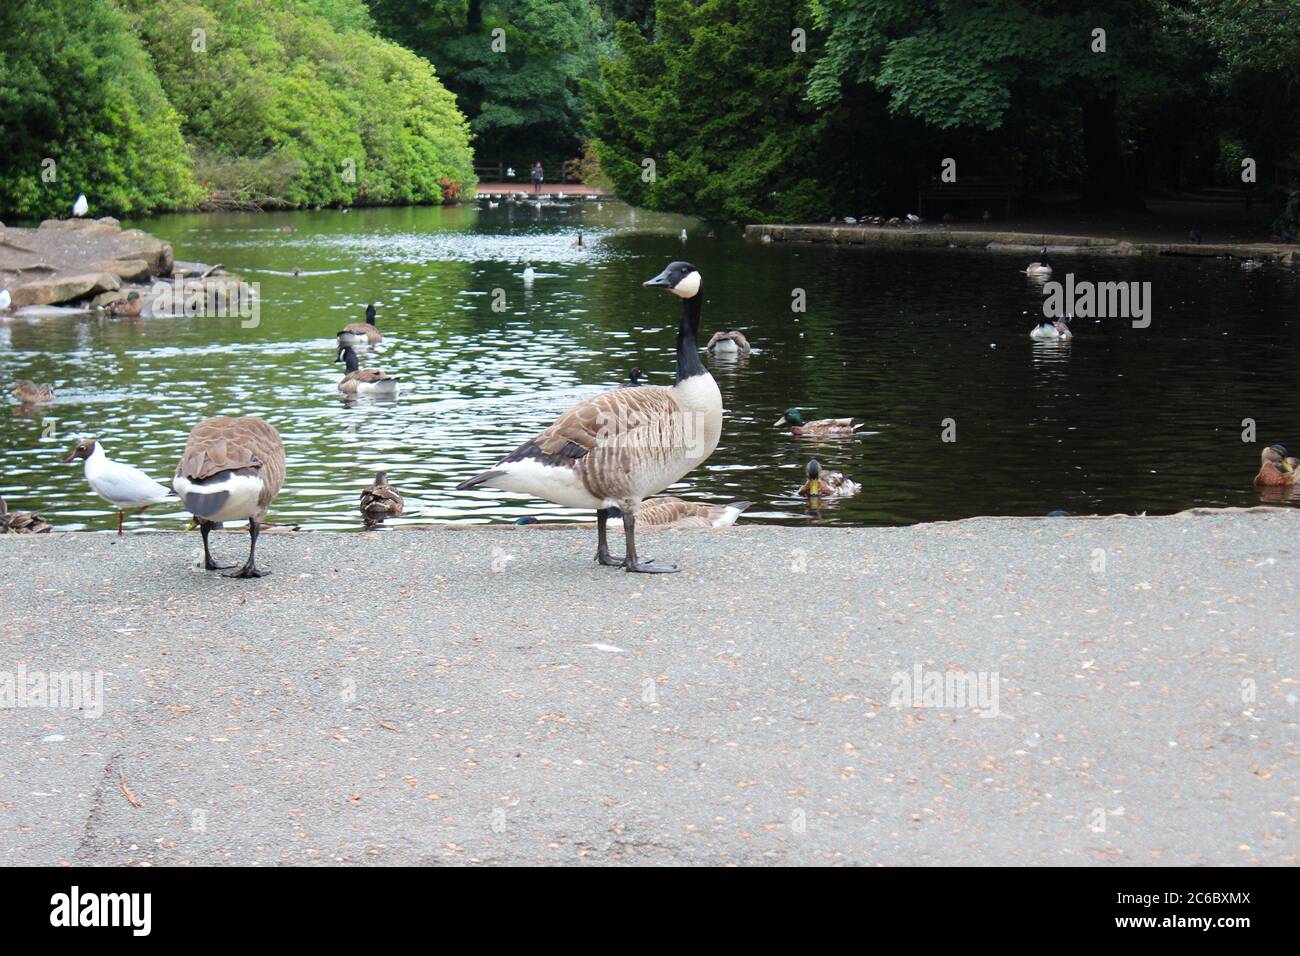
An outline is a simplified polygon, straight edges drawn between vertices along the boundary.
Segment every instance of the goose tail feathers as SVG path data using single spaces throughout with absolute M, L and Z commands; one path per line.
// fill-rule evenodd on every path
M 499 469 L 493 469 L 485 472 L 461 482 L 456 486 L 456 490 L 465 490 L 485 484 L 497 477 L 506 474 L 506 471 Z

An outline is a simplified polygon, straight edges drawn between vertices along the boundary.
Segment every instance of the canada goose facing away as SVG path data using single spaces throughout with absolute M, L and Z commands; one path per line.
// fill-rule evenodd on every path
M 676 497 L 667 496 L 646 499 L 641 505 L 636 518 L 637 526 L 669 529 L 692 528 L 725 528 L 734 524 L 741 513 L 754 504 L 749 501 L 736 501 L 726 505 L 713 505 L 686 501 Z M 610 513 L 611 519 L 622 521 L 622 511 L 614 507 Z
M 364 322 L 351 323 L 335 334 L 340 347 L 345 346 L 356 348 L 363 346 L 379 344 L 382 340 L 382 335 L 377 328 L 377 318 L 376 307 L 374 303 L 367 304 Z
M 365 489 L 360 495 L 359 508 L 367 527 L 372 527 L 381 523 L 387 518 L 401 515 L 404 507 L 404 500 L 400 494 L 388 484 L 386 472 L 378 472 L 372 485 Z
M 134 466 L 109 459 L 98 439 L 80 441 L 65 461 L 65 465 L 79 459 L 84 459 L 84 474 L 93 491 L 119 511 L 118 536 L 123 534 L 124 514 L 126 510 L 141 511 L 166 498 L 170 493 L 168 489 Z
M 211 530 L 226 521 L 247 519 L 249 523 L 250 546 L 246 564 L 232 578 L 257 578 L 267 573 L 256 568 L 255 553 L 260 524 L 281 487 L 285 476 L 285 456 L 280 436 L 274 427 L 257 417 L 218 416 L 201 421 L 191 431 L 172 483 L 184 506 L 197 520 L 203 543 L 205 571 L 223 569 L 211 559 L 208 538 Z
M 744 335 L 735 329 L 725 329 L 714 333 L 705 348 L 709 351 L 716 354 L 737 354 L 742 357 L 749 356 L 751 349 L 750 345 Z
M 588 246 L 584 243 L 583 234 L 579 232 L 575 241 L 568 247 L 573 250 L 585 250 Z
M 36 384 L 30 380 L 23 380 L 12 390 L 12 394 L 16 396 L 22 404 L 34 404 L 50 402 L 54 397 L 54 390 L 51 384 Z
M 847 497 L 858 493 L 862 486 L 838 471 L 822 471 L 820 464 L 816 459 L 811 459 L 806 468 L 807 480 L 799 489 L 798 494 L 803 497 L 812 498 Z
M 1036 340 L 1068 340 L 1072 338 L 1073 334 L 1069 326 L 1072 316 L 1054 319 L 1045 318 L 1031 330 L 1030 337 Z
M 1029 276 L 1035 276 L 1042 277 L 1051 275 L 1053 270 L 1048 260 L 1046 246 L 1040 252 L 1041 260 L 1030 263 L 1023 273 Z
M 34 512 L 9 512 L 4 498 L 0 496 L 0 534 L 8 533 L 19 534 L 34 534 L 50 532 L 50 524 L 44 517 Z
M 352 395 L 379 397 L 395 397 L 399 390 L 399 380 L 378 369 L 361 369 L 355 351 L 349 346 L 340 346 L 336 362 L 344 362 L 347 370 L 337 387 L 341 393 Z
M 1300 461 L 1290 456 L 1288 450 L 1283 444 L 1272 444 L 1261 451 L 1261 467 L 1254 480 L 1255 486 L 1287 486 L 1294 485 L 1300 477 Z
M 850 436 L 862 425 L 855 425 L 852 418 L 824 419 L 804 423 L 800 408 L 791 408 L 786 411 L 783 416 L 774 423 L 774 428 L 787 424 L 791 426 L 791 433 L 794 438 L 830 436 Z
M 661 573 L 678 571 L 678 566 L 638 558 L 635 543 L 635 527 L 643 500 L 677 481 L 707 459 L 717 447 L 722 425 L 722 399 L 717 385 L 700 360 L 698 340 L 701 310 L 701 274 L 693 264 L 677 261 L 643 286 L 666 290 L 682 299 L 682 313 L 677 334 L 677 367 L 674 385 L 613 389 L 573 406 L 549 426 L 487 471 L 458 484 L 460 491 L 482 485 L 533 496 L 566 506 L 596 510 L 598 533 L 597 562 L 607 566 L 621 566 L 630 572 Z M 623 514 L 626 555 L 622 559 L 609 555 L 606 525 L 615 507 Z

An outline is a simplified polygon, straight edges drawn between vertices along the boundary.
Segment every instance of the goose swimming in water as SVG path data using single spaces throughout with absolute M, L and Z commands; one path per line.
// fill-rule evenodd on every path
M 629 373 L 628 380 L 619 386 L 623 388 L 632 388 L 641 386 L 640 378 L 647 374 L 638 366 L 631 369 Z
M 93 491 L 119 511 L 118 536 L 123 535 L 124 511 L 129 510 L 143 510 L 167 497 L 171 493 L 166 487 L 155 481 L 142 471 L 130 465 L 113 461 L 107 457 L 100 442 L 92 439 L 80 442 L 64 461 L 65 465 L 79 459 L 84 459 L 84 474 Z
M 363 346 L 379 344 L 382 340 L 382 335 L 377 328 L 377 316 L 375 302 L 367 305 L 364 322 L 348 324 L 335 335 L 340 347 L 345 346 L 356 348 Z
M 1031 262 L 1023 273 L 1029 276 L 1050 276 L 1053 270 L 1047 258 L 1047 251 L 1044 246 L 1040 253 L 1041 261 Z
M 399 390 L 399 381 L 379 369 L 361 369 L 355 351 L 349 346 L 340 346 L 336 362 L 345 362 L 346 373 L 338 384 L 338 390 L 345 394 L 353 394 L 361 396 L 388 397 L 396 396 Z
M 677 335 L 677 367 L 674 385 L 613 389 L 579 403 L 487 471 L 458 484 L 459 491 L 482 486 L 535 496 L 564 506 L 595 509 L 598 521 L 597 561 L 606 566 L 623 566 L 628 572 L 659 573 L 679 571 L 679 567 L 639 558 L 635 543 L 635 528 L 643 500 L 675 483 L 711 456 L 719 441 L 722 422 L 722 399 L 717 385 L 700 360 L 698 339 L 701 310 L 701 274 L 693 264 L 677 261 L 643 285 L 663 289 L 681 298 L 683 308 Z M 615 507 L 623 514 L 626 555 L 622 559 L 609 554 L 606 526 Z
M 737 354 L 743 357 L 748 356 L 751 351 L 751 347 L 744 335 L 735 329 L 725 329 L 714 333 L 706 346 L 707 350 L 716 354 Z
M 852 418 L 828 419 L 816 420 L 805 423 L 802 418 L 801 409 L 791 408 L 786 411 L 783 416 L 774 423 L 774 428 L 788 423 L 791 427 L 791 433 L 794 438 L 809 437 L 852 435 L 862 425 L 854 425 Z
M 859 493 L 862 486 L 848 478 L 842 472 L 834 471 L 823 472 L 819 462 L 813 458 L 806 467 L 807 480 L 798 491 L 799 496 L 811 498 L 846 497 Z
M 1036 340 L 1070 340 L 1073 336 L 1068 324 L 1073 317 L 1068 315 L 1064 318 L 1052 319 L 1045 319 L 1031 330 L 1030 337 Z
M 267 573 L 256 568 L 255 553 L 261 523 L 282 485 L 285 474 L 285 457 L 281 438 L 276 429 L 261 419 L 253 416 L 218 416 L 201 421 L 191 431 L 172 483 L 184 506 L 197 520 L 203 543 L 205 571 L 223 569 L 213 561 L 209 549 L 209 532 L 225 521 L 248 519 L 251 548 L 244 566 L 229 578 L 258 578 Z
M 735 501 L 728 505 L 713 505 L 686 501 L 676 497 L 667 496 L 651 498 L 643 501 L 637 514 L 636 521 L 638 526 L 669 529 L 692 528 L 723 528 L 734 525 L 739 515 L 754 503 L 747 501 Z M 614 507 L 610 512 L 610 519 L 622 522 L 622 511 Z
M 573 250 L 584 250 L 588 248 L 584 242 L 582 233 L 581 232 L 577 234 L 577 239 L 568 247 Z

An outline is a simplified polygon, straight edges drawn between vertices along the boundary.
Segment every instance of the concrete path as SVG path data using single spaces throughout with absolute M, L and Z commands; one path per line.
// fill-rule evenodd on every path
M 265 535 L 261 544 L 267 579 L 235 582 L 194 569 L 198 534 L 0 536 L 5 585 L 0 671 L 103 673 L 102 717 L 34 705 L 0 710 L 0 864 L 396 864 L 401 863 L 1295 865 L 1297 850 L 1295 774 L 1300 513 L 1294 510 L 1134 519 L 988 519 L 896 529 L 750 528 L 645 534 L 643 554 L 683 561 L 679 576 L 634 576 L 592 563 L 593 531 L 506 527 Z M 929 675 L 970 672 L 983 709 L 957 699 Z M 231 532 L 213 537 L 220 558 L 241 559 L 247 537 Z M 903 706 L 917 671 L 919 707 Z

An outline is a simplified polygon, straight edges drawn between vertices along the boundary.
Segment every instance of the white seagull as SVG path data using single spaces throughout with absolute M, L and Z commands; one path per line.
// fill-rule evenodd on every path
M 135 467 L 110 460 L 96 439 L 80 441 L 64 463 L 70 463 L 79 458 L 85 461 L 85 477 L 95 493 L 119 510 L 119 536 L 123 534 L 124 510 L 142 510 L 166 498 L 172 492 Z
M 11 301 L 11 295 L 8 289 L 0 289 L 0 311 L 6 310 L 10 307 Z
M 88 202 L 83 192 L 77 198 L 73 205 L 72 212 L 75 217 L 84 217 L 88 211 Z

